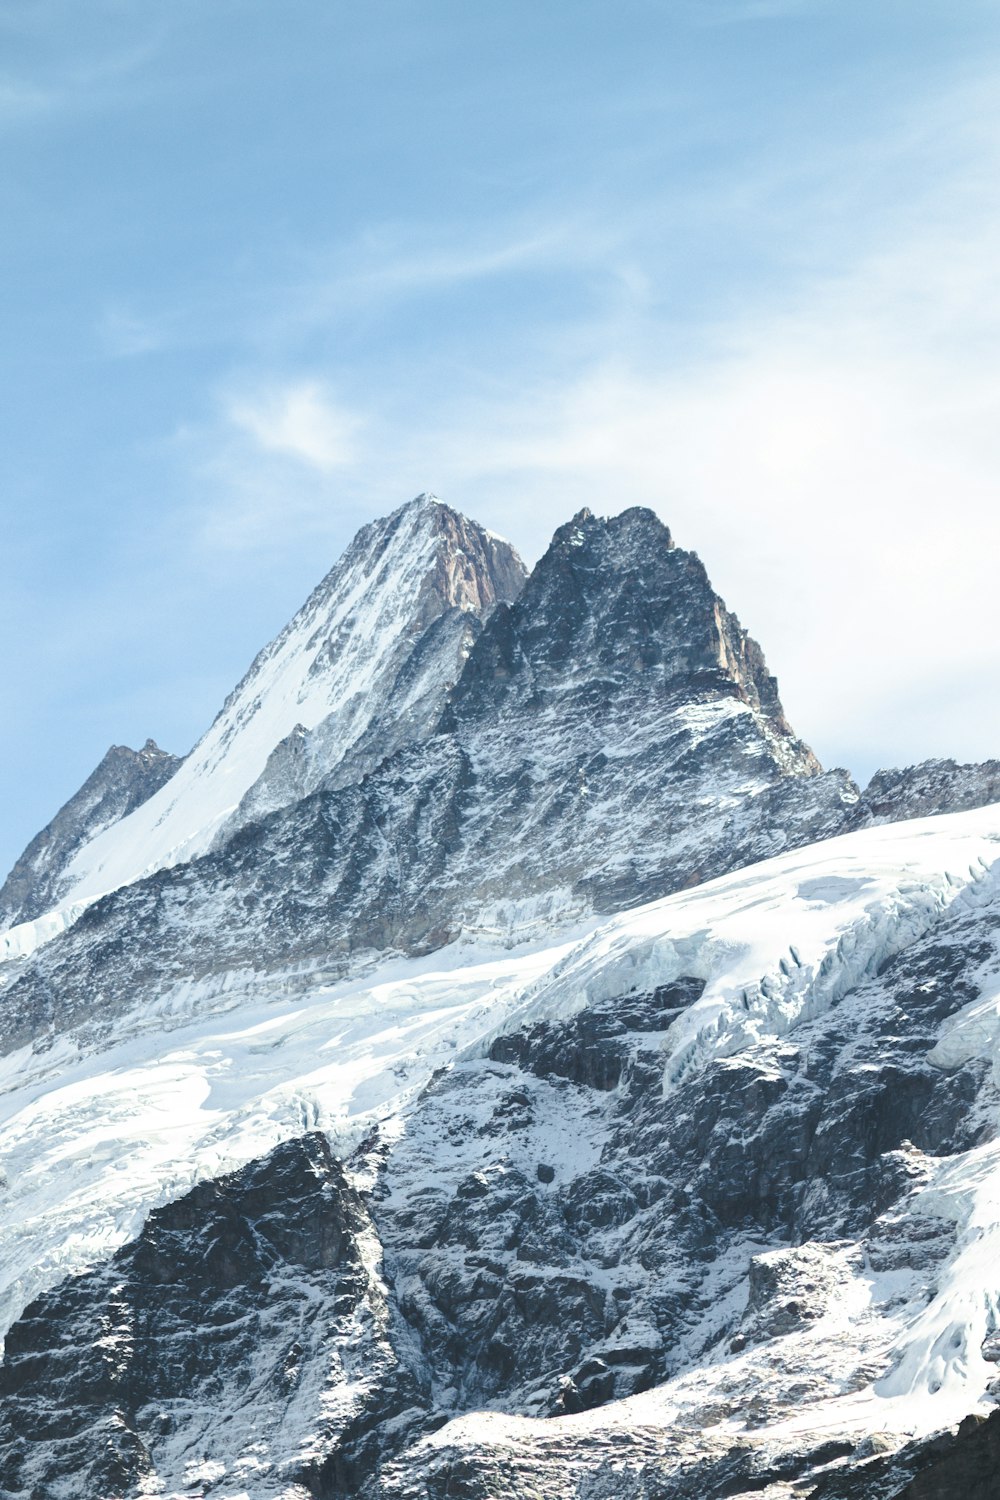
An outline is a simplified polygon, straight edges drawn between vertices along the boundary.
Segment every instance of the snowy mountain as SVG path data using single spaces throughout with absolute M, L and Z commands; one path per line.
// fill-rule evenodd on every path
M 895 1497 L 926 1458 L 926 1436 L 984 1405 L 994 1359 L 998 1087 L 991 1064 L 1000 1027 L 1000 811 L 993 809 L 863 831 L 788 854 L 595 925 L 553 948 L 393 962 L 365 979 L 282 997 L 261 987 L 223 1017 L 191 1017 L 98 1052 L 64 1046 L 10 1063 L 1 1140 L 10 1183 L 1 1218 L 10 1310 L 47 1286 L 11 1329 L 1 1379 L 0 1473 L 8 1494 L 332 1496 L 738 1496 L 793 1481 L 788 1495 Z
M 68 861 L 57 884 L 60 904 L 78 903 L 204 852 L 228 825 L 235 827 L 249 814 L 294 800 L 350 759 L 353 780 L 391 749 L 424 732 L 458 674 L 481 620 L 499 600 L 513 600 L 523 584 L 524 568 L 511 546 L 424 494 L 385 519 L 368 524 L 281 634 L 257 656 L 209 729 L 165 786 L 112 826 L 95 830 Z
M 67 868 L 81 849 L 154 796 L 176 772 L 182 760 L 161 750 L 150 738 L 139 752 L 124 746 L 112 746 L 89 778 L 46 828 L 31 841 L 0 889 L 0 931 L 38 917 L 54 905 Z
M 697 557 L 678 548 L 652 512 L 633 510 L 607 522 L 584 513 L 559 530 L 513 606 L 497 605 L 482 629 L 430 735 L 392 752 L 359 781 L 342 787 L 339 766 L 317 792 L 236 831 L 216 851 L 116 889 L 7 978 L 0 1020 L 0 1046 L 13 1047 L 82 1026 L 90 1036 L 146 1024 L 150 1005 L 222 1004 L 248 971 L 281 975 L 303 963 L 337 977 L 389 951 L 413 955 L 486 934 L 503 942 L 523 941 L 595 912 L 610 912 L 840 830 L 858 797 L 846 772 L 822 773 L 813 754 L 790 732 L 759 650 L 716 596 Z
M 843 771 L 825 772 L 789 727 L 761 651 L 714 592 L 703 567 L 647 510 L 565 524 L 527 580 L 512 548 L 428 496 L 365 528 L 289 626 L 258 658 L 200 744 L 159 791 L 107 823 L 69 816 L 29 920 L 7 932 L 0 974 L 0 1498 L 122 1500 L 152 1495 L 222 1499 L 713 1500 L 761 1495 L 767 1500 L 971 1500 L 996 1494 L 1000 1243 L 1000 810 L 995 767 L 936 762 L 878 775 L 862 795 Z

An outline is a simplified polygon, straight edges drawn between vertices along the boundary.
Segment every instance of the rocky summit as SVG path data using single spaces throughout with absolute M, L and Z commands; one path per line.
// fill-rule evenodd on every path
M 511 546 L 428 495 L 365 527 L 282 634 L 264 650 L 186 759 L 115 749 L 20 860 L 4 888 L 0 1241 L 0 1495 L 9 1500 L 125 1500 L 152 1495 L 222 1499 L 731 1500 L 975 1500 L 1000 1493 L 995 1413 L 1000 1355 L 1000 787 L 995 768 L 942 761 L 879 773 L 862 793 L 843 770 L 825 771 L 789 725 L 761 650 L 652 511 L 573 516 L 528 575 Z
M 25 849 L 0 889 L 0 929 L 6 929 L 38 917 L 54 906 L 66 868 L 81 849 L 153 797 L 175 773 L 182 760 L 162 750 L 149 738 L 141 750 L 135 751 L 126 746 L 112 746 L 84 784 Z

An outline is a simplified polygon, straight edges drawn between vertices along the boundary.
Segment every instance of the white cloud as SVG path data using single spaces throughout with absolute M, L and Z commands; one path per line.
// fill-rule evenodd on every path
M 355 437 L 359 423 L 357 416 L 340 406 L 320 382 L 303 380 L 241 396 L 232 395 L 227 398 L 225 408 L 228 421 L 264 452 L 287 456 L 324 474 L 352 462 L 355 452 Z
M 218 396 L 216 419 L 180 428 L 173 441 L 189 475 L 187 499 L 177 519 L 180 531 L 207 557 L 301 547 L 304 537 L 318 538 L 326 548 L 334 537 L 342 541 L 343 519 L 351 504 L 333 491 L 332 480 L 348 471 L 359 455 L 358 440 L 364 426 L 361 417 L 341 404 L 323 382 L 309 378 L 253 383 L 244 381 Z

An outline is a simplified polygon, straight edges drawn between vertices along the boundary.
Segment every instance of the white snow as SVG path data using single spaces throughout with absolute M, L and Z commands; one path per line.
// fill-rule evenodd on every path
M 85 899 L 80 901 L 68 902 L 60 908 L 31 921 L 13 926 L 0 935 L 0 963 L 27 957 L 37 948 L 60 933 L 73 924 L 91 902 Z
M 321 1128 L 345 1151 L 376 1119 L 398 1131 L 410 1102 L 437 1069 L 481 1053 L 494 1036 L 532 1019 L 568 1013 L 587 1003 L 693 974 L 707 980 L 704 996 L 669 1031 L 663 1066 L 668 1089 L 681 1068 L 706 1067 L 764 1035 L 783 1035 L 865 974 L 957 900 L 982 900 L 1000 854 L 999 806 L 959 815 L 878 827 L 795 852 L 603 922 L 580 926 L 549 945 L 490 951 L 459 943 L 426 959 L 389 963 L 363 979 L 325 985 L 299 969 L 281 978 L 246 975 L 228 991 L 188 985 L 166 996 L 132 1039 L 98 1053 L 80 1053 L 67 1038 L 37 1055 L 26 1050 L 0 1061 L 0 1163 L 8 1185 L 0 1198 L 0 1310 L 4 1328 L 42 1288 L 106 1256 L 136 1233 L 150 1207 L 178 1196 L 197 1181 L 237 1167 L 307 1129 Z M 955 1325 L 967 1329 L 962 1359 L 949 1357 L 941 1389 L 971 1405 L 985 1382 L 977 1341 L 996 1313 L 983 1297 L 1000 1249 L 1000 1179 L 992 1146 L 941 1169 L 927 1189 L 927 1213 L 946 1213 L 961 1224 L 966 1246 L 918 1328 L 899 1331 L 910 1361 L 896 1359 L 884 1401 L 938 1382 L 942 1340 Z M 964 1032 L 959 1017 L 942 1046 L 981 1044 L 996 1058 L 1000 1026 Z M 530 1150 L 573 1163 L 567 1136 L 557 1135 Z
M 379 700 L 379 678 L 398 669 L 401 652 L 421 634 L 419 597 L 441 544 L 433 515 L 436 499 L 426 496 L 402 509 L 403 519 L 382 551 L 383 537 L 400 513 L 374 524 L 367 548 L 351 548 L 283 631 L 258 656 L 209 729 L 168 782 L 147 802 L 88 842 L 68 865 L 59 910 L 8 932 L 0 958 L 23 956 L 71 923 L 92 900 L 157 869 L 191 859 L 205 852 L 263 771 L 273 749 L 299 725 L 310 730 L 337 712 L 339 752 L 344 755 L 363 733 Z

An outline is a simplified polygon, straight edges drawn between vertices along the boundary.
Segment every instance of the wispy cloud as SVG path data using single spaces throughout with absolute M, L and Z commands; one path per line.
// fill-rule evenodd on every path
M 175 444 L 190 472 L 189 493 L 181 519 L 186 538 L 206 557 L 300 547 L 304 536 L 328 538 L 338 533 L 344 506 L 336 504 L 331 480 L 365 457 L 359 441 L 364 431 L 363 417 L 340 402 L 324 382 L 309 378 L 249 382 L 245 379 L 217 397 L 215 418 L 185 427 L 176 435 Z
M 53 43 L 53 35 L 41 27 L 34 40 L 37 57 L 34 65 L 24 64 L 18 72 L 9 68 L 0 74 L 0 126 L 26 126 L 47 118 L 111 108 L 139 97 L 132 92 L 135 81 L 158 52 L 163 38 L 159 29 L 151 30 L 147 18 L 140 18 L 138 30 L 143 34 L 91 51 L 89 55 L 73 54 L 66 45 Z M 9 18 L 0 14 L 5 30 L 10 28 Z M 128 30 L 134 34 L 136 28 L 129 17 Z
M 47 113 L 57 105 L 60 97 L 57 91 L 33 82 L 8 76 L 0 78 L 0 123 L 15 124 L 33 120 Z
M 340 406 L 320 381 L 302 380 L 245 395 L 229 395 L 225 401 L 225 414 L 229 423 L 264 452 L 288 456 L 309 467 L 326 473 L 350 463 L 355 454 L 355 438 L 360 418 Z
M 605 264 L 616 254 L 624 236 L 623 226 L 601 224 L 594 213 L 582 211 L 574 214 L 538 214 L 527 223 L 492 220 L 489 225 L 385 226 L 370 228 L 360 240 L 303 258 L 296 268 L 294 281 L 280 296 L 276 320 L 285 332 L 321 325 L 344 315 L 376 307 L 381 315 L 394 303 L 452 292 L 467 285 L 561 269 L 567 271 L 589 265 Z

